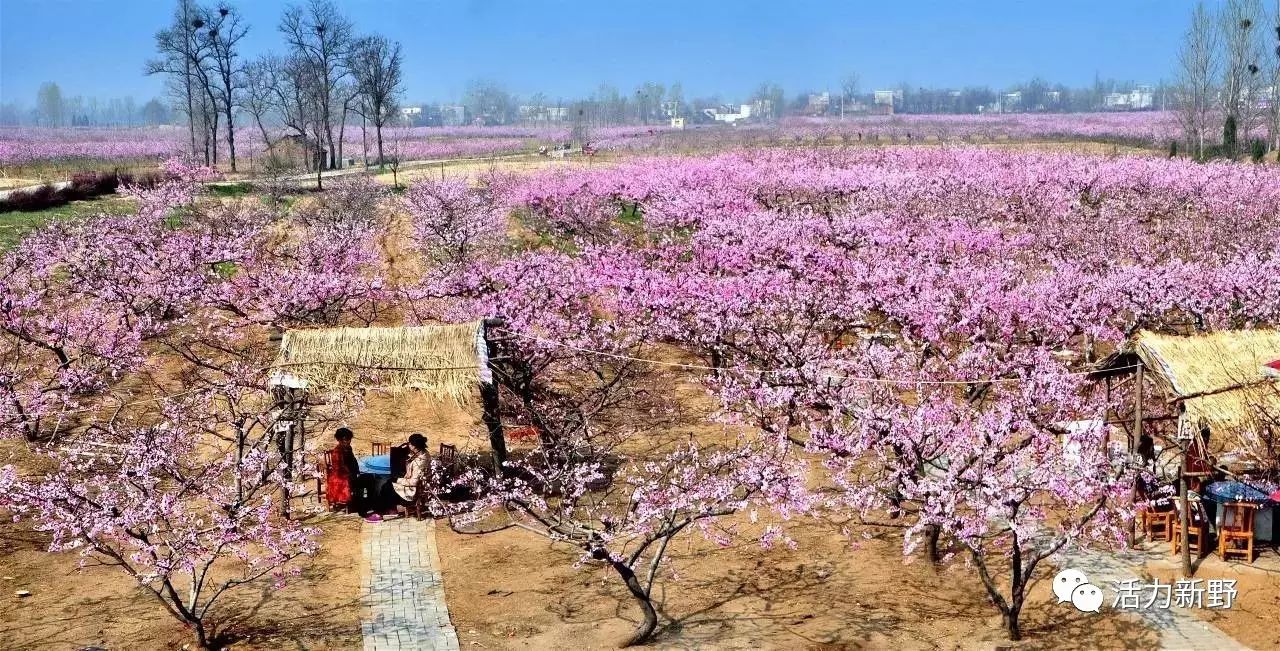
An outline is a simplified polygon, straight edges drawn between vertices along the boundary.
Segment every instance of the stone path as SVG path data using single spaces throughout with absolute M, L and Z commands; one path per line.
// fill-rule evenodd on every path
M 1138 617 L 1160 635 L 1160 649 L 1168 651 L 1222 651 L 1237 650 L 1248 651 L 1248 647 L 1242 645 L 1212 624 L 1200 619 L 1189 610 L 1182 608 L 1152 608 L 1139 610 L 1126 610 Z M 1107 553 L 1085 550 L 1073 550 L 1068 552 L 1059 552 L 1056 559 L 1059 568 L 1072 568 L 1081 570 L 1093 584 L 1112 590 L 1118 582 L 1142 577 L 1137 569 L 1150 557 L 1141 550 Z M 1110 606 L 1110 600 L 1104 604 Z
M 398 518 L 379 523 L 365 523 L 362 528 L 362 541 L 366 567 L 362 580 L 363 592 L 368 595 L 362 630 L 364 651 L 458 651 L 459 643 L 448 613 L 435 538 L 435 522 L 429 519 L 421 521 L 411 518 Z

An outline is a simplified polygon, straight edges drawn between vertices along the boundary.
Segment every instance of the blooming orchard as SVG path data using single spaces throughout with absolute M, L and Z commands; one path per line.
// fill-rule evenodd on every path
M 500 472 L 477 466 L 451 480 L 462 501 L 439 505 L 464 520 L 499 511 L 613 569 L 645 614 L 630 642 L 646 640 L 658 626 L 651 590 L 666 575 L 667 543 L 690 530 L 726 546 L 735 532 L 769 545 L 787 542 L 788 520 L 836 516 L 856 527 L 901 527 L 904 555 L 968 561 L 1016 639 L 1027 587 L 1046 558 L 1065 545 L 1118 545 L 1131 514 L 1131 471 L 1107 453 L 1099 420 L 1107 406 L 1082 373 L 1092 358 L 1138 331 L 1273 326 L 1280 317 L 1280 175 L 1264 166 L 951 148 L 747 149 L 713 156 L 645 159 L 603 167 L 484 179 L 479 188 L 452 181 L 424 181 L 393 201 L 374 183 L 348 180 L 286 209 L 249 202 L 205 203 L 195 192 L 208 171 L 171 164 L 176 180 L 149 191 L 133 190 L 139 213 L 50 225 L 5 255 L 0 270 L 0 389 L 4 434 L 27 439 L 59 469 L 46 477 L 7 467 L 0 477 L 0 504 L 54 535 L 54 547 L 122 557 L 145 585 L 196 585 L 213 535 L 231 556 L 271 575 L 314 547 L 314 532 L 271 515 L 271 500 L 296 493 L 306 467 L 283 456 L 263 372 L 274 352 L 265 335 L 278 329 L 405 319 L 455 321 L 504 316 L 497 375 L 509 420 L 537 432 L 535 449 L 512 454 Z M 672 373 L 701 384 L 715 401 L 719 436 L 690 436 L 673 425 Z M 170 609 L 209 645 L 208 600 L 170 597 Z M 408 241 L 423 265 L 387 270 L 395 236 Z M 162 507 L 173 513 L 167 527 L 150 532 L 142 526 Z M 752 527 L 718 526 L 717 521 L 749 510 Z M 139 481 L 127 487 L 111 480 L 135 467 Z M 350 407 L 335 396 L 321 396 L 333 414 Z
M 638 361 L 669 345 L 697 358 L 686 365 L 722 402 L 721 418 L 806 452 L 840 489 L 819 500 L 824 509 L 851 514 L 865 522 L 905 521 L 904 552 L 920 549 L 943 558 L 960 551 L 975 565 L 1015 639 L 1027 585 L 1042 560 L 1065 545 L 1118 545 L 1132 506 L 1124 499 L 1133 478 L 1104 452 L 1102 427 L 1071 424 L 1099 420 L 1106 408 L 1080 375 L 1093 351 L 1112 347 L 1137 329 L 1248 327 L 1276 322 L 1275 250 L 1280 202 L 1280 178 L 1268 168 L 1142 159 L 944 149 L 753 152 L 698 158 L 647 160 L 604 169 L 549 174 L 495 187 L 497 203 L 514 209 L 520 227 L 556 245 L 474 265 L 470 315 L 503 313 L 518 336 L 516 375 L 509 387 L 535 415 L 555 385 L 537 380 L 537 371 L 562 363 L 553 377 L 588 377 L 590 369 L 628 369 L 633 376 L 608 375 L 612 392 L 642 377 Z M 813 511 L 816 502 L 795 497 L 778 505 L 786 516 Z M 1008 583 L 990 575 L 1000 558 L 1011 561 Z M 590 418 L 539 419 L 575 423 L 590 437 Z M 723 491 L 751 492 L 741 483 Z
M 0 506 L 53 535 L 52 551 L 73 549 L 107 558 L 153 591 L 176 618 L 192 627 L 201 645 L 214 646 L 219 637 L 206 618 L 223 593 L 262 576 L 286 577 L 290 560 L 314 550 L 317 531 L 279 516 L 282 496 L 300 493 L 296 482 L 310 472 L 304 458 L 283 454 L 281 415 L 265 386 L 272 351 L 263 343 L 268 330 L 359 318 L 379 296 L 373 223 L 315 219 L 312 214 L 278 215 L 253 202 L 204 204 L 196 200 L 201 181 L 211 179 L 211 171 L 169 160 L 164 166 L 175 178 L 149 190 L 127 189 L 139 206 L 135 216 L 102 215 L 79 222 L 59 222 L 42 229 L 4 256 L 0 316 L 2 434 L 23 437 L 56 468 L 50 474 L 29 474 L 9 465 L 0 474 Z M 378 194 L 350 197 L 369 190 L 338 188 L 333 198 L 359 204 L 377 202 Z

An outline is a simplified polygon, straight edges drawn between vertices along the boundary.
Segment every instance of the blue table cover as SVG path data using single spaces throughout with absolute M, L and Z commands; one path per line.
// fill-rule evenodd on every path
M 1204 497 L 1217 503 L 1222 503 L 1238 501 L 1256 503 L 1264 503 L 1269 501 L 1269 493 L 1237 481 L 1220 481 L 1207 485 Z
M 360 472 L 364 473 L 380 475 L 391 475 L 391 463 L 389 454 L 362 457 L 358 461 Z

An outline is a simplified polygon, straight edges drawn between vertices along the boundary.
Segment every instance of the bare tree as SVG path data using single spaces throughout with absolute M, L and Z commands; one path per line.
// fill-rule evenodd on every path
M 245 69 L 243 98 L 242 107 L 252 118 L 259 131 L 268 152 L 272 149 L 274 142 L 266 125 L 277 112 L 277 87 L 280 82 L 277 75 L 278 59 L 271 56 L 264 56 L 248 64 Z
M 244 88 L 244 68 L 239 62 L 238 44 L 248 32 L 248 27 L 241 24 L 240 14 L 224 3 L 215 10 L 205 12 L 207 24 L 204 34 L 210 53 L 209 61 L 212 81 L 211 93 L 226 120 L 226 133 L 231 171 L 236 171 L 236 160 L 234 110 L 239 104 L 239 94 Z
M 285 36 L 295 59 L 304 66 L 305 74 L 310 78 L 307 85 L 315 95 L 312 99 L 317 108 L 328 153 L 328 168 L 336 168 L 339 164 L 339 146 L 334 134 L 336 124 L 342 116 L 335 115 L 342 110 L 346 99 L 339 96 L 340 86 L 347 73 L 348 56 L 354 39 L 352 24 L 330 0 L 312 0 L 305 7 L 297 6 L 288 7 L 278 28 Z
M 1261 93 L 1259 72 L 1261 33 L 1259 22 L 1262 12 L 1260 0 L 1225 0 L 1220 16 L 1225 58 L 1223 71 L 1222 96 L 1223 112 L 1229 123 L 1233 123 L 1246 140 L 1258 123 L 1258 99 Z M 1236 151 L 1229 151 L 1229 155 L 1235 156 Z
M 1188 149 L 1193 147 L 1197 158 L 1203 157 L 1206 137 L 1214 103 L 1214 80 L 1217 76 L 1218 57 L 1217 32 L 1203 2 L 1199 2 L 1194 10 L 1191 23 L 1178 56 L 1179 64 L 1179 117 Z
M 372 36 L 357 40 L 352 50 L 349 66 L 356 81 L 356 88 L 363 100 L 360 104 L 361 115 L 372 123 L 375 129 L 378 161 L 380 169 L 384 164 L 383 128 L 395 117 L 398 106 L 398 97 L 402 90 L 402 68 L 401 45 L 380 36 Z
M 1270 72 L 1269 76 L 1270 94 L 1268 122 L 1268 130 L 1269 140 L 1273 149 L 1280 150 L 1280 0 L 1276 0 L 1272 16 L 1272 38 L 1269 44 L 1272 48 L 1267 59 Z
M 193 69 L 202 65 L 206 53 L 202 52 L 197 41 L 196 24 L 204 24 L 198 19 L 199 7 L 190 0 L 178 0 L 169 27 L 156 32 L 155 39 L 160 59 L 150 60 L 145 64 L 144 70 L 147 75 L 162 74 L 169 76 L 171 86 L 187 116 L 190 136 L 191 151 L 194 155 L 198 149 L 196 134 L 198 124 L 204 134 L 204 112 L 196 113 L 201 106 L 203 89 L 199 88 L 197 76 Z M 206 162 L 208 162 L 208 147 L 206 146 Z

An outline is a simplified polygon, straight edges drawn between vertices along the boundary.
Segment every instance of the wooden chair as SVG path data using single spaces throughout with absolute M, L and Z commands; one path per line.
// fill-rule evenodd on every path
M 392 480 L 405 476 L 406 472 L 408 458 L 410 453 L 408 444 L 405 443 L 389 447 L 385 453 L 389 455 L 391 475 Z
M 375 456 L 389 454 L 391 445 L 385 443 L 373 442 L 372 445 L 372 452 L 371 454 Z
M 1173 529 L 1177 526 L 1176 513 L 1172 506 L 1166 502 L 1153 504 L 1142 508 L 1139 513 L 1141 527 L 1149 541 L 1171 542 Z
M 1252 564 L 1254 557 L 1253 549 L 1254 543 L 1254 523 L 1257 504 L 1241 502 L 1230 502 L 1222 505 L 1223 512 L 1218 534 L 1218 552 L 1224 561 L 1236 555 L 1242 555 L 1248 563 Z
M 315 479 L 316 485 L 315 493 L 317 501 L 321 501 L 326 496 L 325 485 L 328 473 L 328 454 L 325 452 L 318 455 L 318 460 L 317 465 L 318 473 Z
M 451 481 L 456 474 L 457 466 L 457 447 L 452 444 L 440 443 L 437 459 L 438 465 L 440 469 L 440 482 L 442 486 L 445 481 Z
M 1206 549 L 1205 543 L 1208 536 L 1208 521 L 1204 514 L 1203 509 L 1198 501 L 1191 501 L 1190 505 L 1188 525 L 1187 542 L 1191 551 L 1197 558 L 1203 555 Z M 1181 552 L 1182 546 L 1181 512 L 1183 507 L 1181 500 L 1175 500 L 1176 516 L 1172 525 L 1172 534 L 1170 538 L 1172 553 L 1177 554 Z
M 416 519 L 421 520 L 431 515 L 430 504 L 430 500 L 433 493 L 434 486 L 429 473 L 425 473 L 418 481 L 413 502 L 405 511 L 413 514 Z

